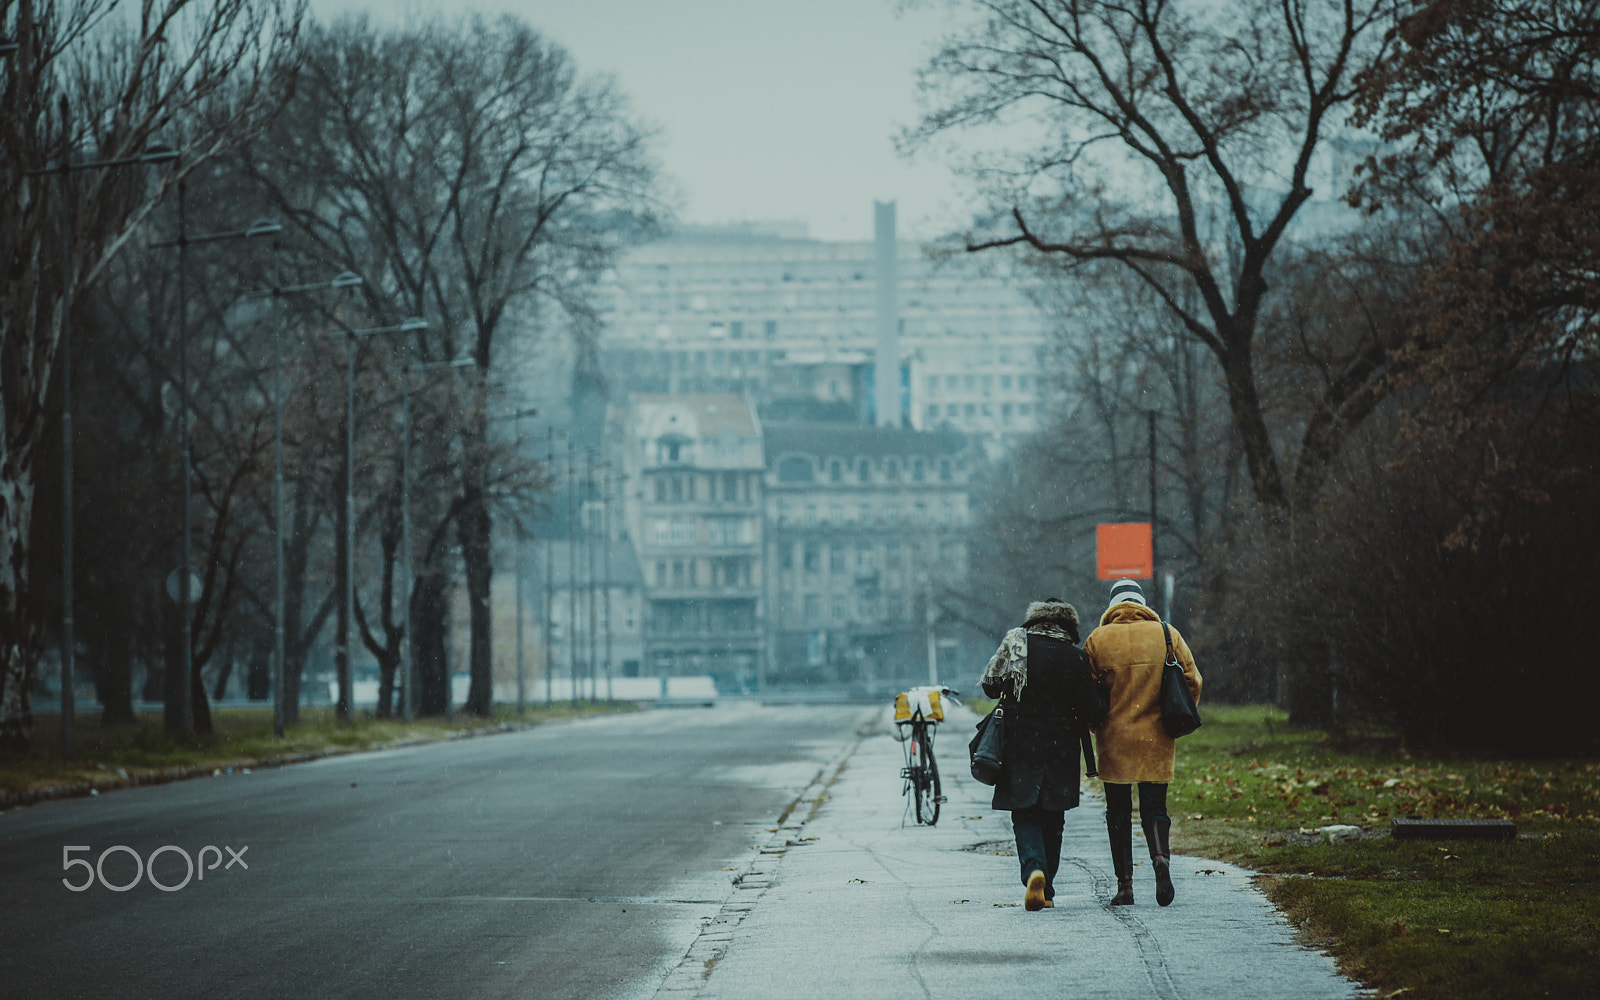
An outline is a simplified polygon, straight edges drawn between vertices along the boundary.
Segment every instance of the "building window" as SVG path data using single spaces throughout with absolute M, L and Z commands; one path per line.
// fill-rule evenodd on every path
M 1000 378 L 1000 386 L 1002 390 L 1010 390 L 1012 387 L 1012 375 L 1002 375 Z
M 931 404 L 926 407 L 927 419 L 931 421 L 936 420 L 939 414 L 939 406 L 936 404 Z
M 673 563 L 673 585 L 677 587 L 683 586 L 685 582 L 685 566 L 683 560 L 675 560 Z
M 899 518 L 899 507 L 891 504 L 886 510 L 886 521 L 889 526 L 894 526 L 898 524 Z
M 803 548 L 803 567 L 806 572 L 811 573 L 818 572 L 820 567 L 820 544 L 813 542 L 806 542 Z
M 658 587 L 663 587 L 667 585 L 668 577 L 667 563 L 664 561 L 657 561 L 655 565 L 656 569 L 655 576 L 655 582 Z
M 912 477 L 914 481 L 921 482 L 925 480 L 925 462 L 921 459 L 917 459 L 913 462 L 912 471 Z
M 1022 403 L 1017 406 L 1019 416 L 1025 417 L 1030 415 L 1032 409 L 1030 404 Z
M 842 543 L 832 543 L 829 549 L 829 567 L 831 573 L 844 573 L 846 569 L 846 561 L 845 548 Z
M 843 467 L 841 461 L 835 460 L 830 463 L 829 472 L 829 481 L 836 483 L 841 482 L 843 477 Z
M 955 391 L 958 387 L 958 376 L 954 375 L 950 375 L 946 377 L 946 391 Z
M 794 562 L 793 557 L 793 546 L 787 542 L 779 546 L 779 553 L 780 569 L 786 571 L 792 570 Z
M 939 382 L 938 376 L 930 376 L 926 379 L 927 391 L 930 395 L 937 394 Z
M 723 500 L 728 501 L 737 501 L 739 497 L 739 474 L 734 472 L 725 472 L 723 476 Z
M 655 479 L 655 500 L 659 503 L 665 503 L 667 500 L 667 483 L 665 479 L 659 477 Z
M 867 482 L 870 478 L 870 466 L 868 460 L 863 459 L 858 462 L 857 473 L 858 481 L 863 482 Z
M 1017 379 L 1017 386 L 1019 390 L 1025 391 L 1030 388 L 1031 377 L 1028 375 L 1019 375 Z
M 958 415 L 959 407 L 957 404 L 947 404 L 945 408 L 946 416 L 949 417 L 955 417 Z
M 814 467 L 811 459 L 799 456 L 790 456 L 779 461 L 778 468 L 778 481 L 783 482 L 808 482 L 814 479 Z
M 939 480 L 947 482 L 952 479 L 951 464 L 948 459 L 940 461 L 939 472 Z
M 886 461 L 885 466 L 885 474 L 886 478 L 892 481 L 898 479 L 899 471 L 899 466 L 896 459 L 891 458 Z
M 807 624 L 817 624 L 820 618 L 821 610 L 821 603 L 820 596 L 815 594 L 809 594 L 804 596 L 804 616 Z
M 832 617 L 835 622 L 845 621 L 848 615 L 847 608 L 847 599 L 843 596 L 834 596 L 832 599 Z
M 842 504 L 830 504 L 829 513 L 829 521 L 833 524 L 844 524 L 844 508 Z
M 804 509 L 803 524 L 808 527 L 816 526 L 817 521 L 817 508 L 815 504 L 805 504 Z
M 861 503 L 859 506 L 859 523 L 866 525 L 871 523 L 872 519 L 872 507 L 870 503 Z

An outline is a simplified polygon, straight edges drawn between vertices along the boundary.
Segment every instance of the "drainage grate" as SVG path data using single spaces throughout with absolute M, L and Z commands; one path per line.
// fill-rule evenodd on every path
M 1517 832 L 1515 824 L 1508 819 L 1425 819 L 1418 816 L 1391 819 L 1391 835 L 1396 839 L 1460 839 L 1505 840 L 1515 839 Z

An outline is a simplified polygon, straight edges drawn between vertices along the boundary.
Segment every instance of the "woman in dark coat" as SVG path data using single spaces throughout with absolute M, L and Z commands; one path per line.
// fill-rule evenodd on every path
M 1003 767 L 994 792 L 992 808 L 1010 810 L 1028 911 L 1053 906 L 1055 876 L 1058 870 L 1065 810 L 1079 805 L 1079 753 L 1089 726 L 1098 725 L 1104 714 L 1104 702 L 1092 678 L 1089 660 L 1077 645 L 1079 618 L 1073 606 L 1054 598 L 1028 605 L 1023 626 L 1008 631 L 980 680 L 986 696 L 1000 699 L 1005 712 Z

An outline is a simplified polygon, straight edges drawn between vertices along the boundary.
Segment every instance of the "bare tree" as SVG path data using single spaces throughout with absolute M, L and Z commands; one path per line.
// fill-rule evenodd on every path
M 286 94 L 303 8 L 298 0 L 146 0 L 133 12 L 111 0 L 0 0 L 0 30 L 20 43 L 4 66 L 0 119 L 0 249 L 8 279 L 0 289 L 0 498 L 0 745 L 27 745 L 32 722 L 28 694 L 44 628 L 30 610 L 29 548 L 37 456 L 49 418 L 63 332 L 75 319 L 64 311 L 64 289 L 90 287 L 167 190 L 191 170 L 262 126 Z M 159 140 L 177 149 L 180 158 L 153 183 L 139 170 L 91 169 L 68 174 L 65 160 L 119 161 L 136 158 Z M 53 198 L 69 206 L 71 259 L 62 265 L 65 230 L 55 225 L 48 208 Z
M 1290 475 L 1283 472 L 1282 431 L 1267 415 L 1258 356 L 1274 263 L 1293 219 L 1313 194 L 1308 179 L 1315 154 L 1329 130 L 1339 126 L 1357 92 L 1355 80 L 1383 56 L 1397 4 L 1392 0 L 1341 3 L 1268 0 L 1223 5 L 1144 0 L 972 0 L 981 22 L 976 31 L 952 39 L 923 72 L 923 85 L 935 107 L 905 139 L 911 148 L 952 130 L 1012 123 L 1032 141 L 984 160 L 979 168 L 1011 231 L 968 233 L 968 250 L 1021 245 L 1041 260 L 1068 269 L 1121 268 L 1145 285 L 1186 335 L 1205 347 L 1221 371 L 1228 407 L 1258 501 L 1270 510 L 1285 510 L 1297 494 L 1314 492 L 1326 460 L 1348 428 L 1363 419 L 1380 395 L 1390 345 L 1380 337 L 1351 344 L 1300 433 Z
M 460 441 L 454 460 L 457 497 L 431 507 L 450 519 L 464 562 L 472 627 L 470 712 L 487 715 L 490 710 L 492 634 L 489 610 L 491 512 L 497 461 L 487 426 L 508 330 L 537 338 L 544 328 L 533 322 L 507 323 L 517 313 L 531 318 L 535 301 L 551 301 L 582 330 L 589 314 L 583 294 L 615 250 L 647 229 L 655 208 L 648 192 L 654 175 L 645 132 L 629 120 L 625 104 L 608 80 L 581 80 L 564 51 L 515 18 L 491 22 L 475 19 L 408 32 L 382 33 L 350 20 L 312 37 L 300 98 L 271 142 L 247 158 L 303 232 L 311 253 L 364 275 L 367 311 L 387 323 L 409 314 L 425 315 L 432 326 L 409 341 L 410 361 L 444 361 L 464 353 L 474 361 L 469 398 L 454 405 L 457 421 L 437 442 Z M 428 527 L 416 596 L 442 629 L 450 548 L 434 544 L 436 532 Z M 424 632 L 412 609 L 423 662 L 444 643 Z M 305 177 L 300 198 L 289 196 L 285 176 Z

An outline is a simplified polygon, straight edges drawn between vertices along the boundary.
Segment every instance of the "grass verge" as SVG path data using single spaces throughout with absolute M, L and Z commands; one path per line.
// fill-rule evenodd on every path
M 1175 850 L 1239 863 L 1262 873 L 1261 886 L 1308 937 L 1333 953 L 1345 973 L 1391 995 L 1401 992 L 1409 1000 L 1519 1000 L 1526 997 L 1600 998 L 1595 972 L 1600 966 L 1600 864 L 1600 761 L 1474 759 L 1413 756 L 1382 733 L 1334 734 L 1288 728 L 1282 712 L 1257 706 L 1210 706 L 1203 729 L 1181 741 L 1169 802 Z M 1520 831 L 1515 842 L 1397 841 L 1386 835 L 1391 817 L 1512 818 Z M 1360 827 L 1359 839 L 1329 843 L 1315 831 L 1333 823 Z
M 408 723 L 391 719 L 378 720 L 367 713 L 348 724 L 337 722 L 331 708 L 302 708 L 300 725 L 289 727 L 281 740 L 273 736 L 271 708 L 227 709 L 212 712 L 214 734 L 175 737 L 164 730 L 160 713 L 145 713 L 134 723 L 104 727 L 95 717 L 78 717 L 75 728 L 75 760 L 61 760 L 58 716 L 37 716 L 29 754 L 0 754 L 0 804 L 24 802 L 34 797 L 70 794 L 168 780 L 214 769 L 266 765 L 290 759 L 375 748 L 405 741 L 429 741 L 529 724 L 636 709 L 634 703 L 560 702 L 548 709 L 531 705 L 520 718 L 513 706 L 497 705 L 490 720 L 458 714 L 450 720 L 429 718 Z

